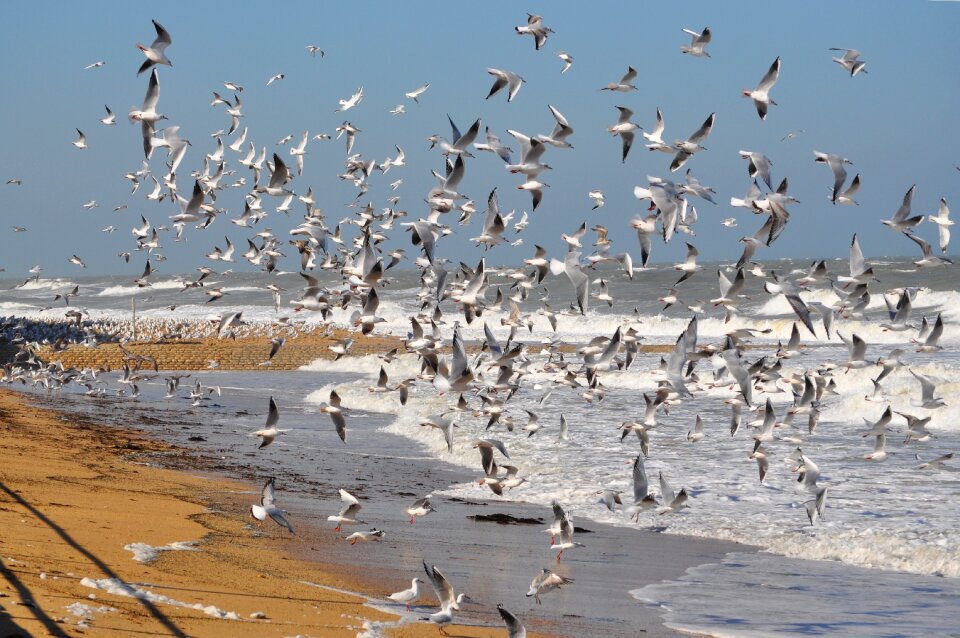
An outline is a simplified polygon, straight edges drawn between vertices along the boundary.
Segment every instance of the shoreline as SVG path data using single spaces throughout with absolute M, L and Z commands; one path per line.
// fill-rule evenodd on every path
M 144 434 L 95 423 L 31 404 L 28 395 L 0 389 L 0 430 L 18 445 L 0 470 L 0 607 L 2 635 L 108 636 L 152 633 L 177 636 L 357 636 L 365 622 L 390 624 L 397 617 L 370 607 L 362 595 L 336 590 L 354 584 L 348 574 L 334 573 L 330 567 L 292 557 L 288 549 L 299 537 L 277 543 L 278 528 L 263 527 L 263 533 L 252 533 L 232 503 L 253 501 L 249 486 L 235 480 L 197 476 L 187 472 L 160 468 L 137 458 L 176 450 Z M 126 546 L 136 542 L 159 548 L 174 543 L 190 543 L 194 549 L 161 551 L 152 562 L 136 562 Z M 408 624 L 387 635 L 415 638 L 434 635 L 435 629 L 427 624 Z M 456 626 L 459 634 L 478 637 L 498 635 L 492 628 Z M 109 593 L 126 585 L 138 587 L 137 598 Z M 60 451 L 70 449 L 71 458 L 64 458 Z M 322 590 L 305 582 L 328 585 Z M 264 613 L 262 620 L 250 615 Z
M 481 625 L 458 633 L 467 636 L 500 636 L 503 630 L 494 606 L 501 601 L 524 621 L 532 637 L 537 629 L 546 635 L 579 636 L 592 631 L 611 636 L 631 636 L 639 625 L 649 637 L 678 635 L 663 625 L 659 610 L 638 604 L 628 594 L 632 589 L 681 576 L 689 567 L 721 560 L 729 551 L 753 551 L 747 546 L 584 521 L 583 525 L 596 533 L 585 538 L 590 554 L 570 556 L 557 568 L 542 529 L 547 526 L 545 508 L 521 502 L 468 502 L 442 497 L 435 499 L 439 512 L 408 532 L 406 519 L 387 524 L 388 536 L 383 543 L 368 543 L 352 548 L 338 540 L 357 527 L 336 536 L 323 516 L 315 516 L 318 498 L 329 499 L 336 485 L 345 485 L 364 499 L 366 521 L 390 521 L 413 493 L 401 489 L 416 482 L 415 490 L 437 490 L 471 478 L 467 470 L 441 462 L 427 470 L 403 460 L 377 459 L 377 469 L 385 479 L 381 494 L 366 493 L 341 481 L 371 464 L 364 460 L 378 455 L 362 451 L 337 463 L 339 453 L 325 454 L 318 462 L 334 477 L 333 482 L 304 481 L 295 471 L 277 491 L 297 530 L 297 537 L 281 537 L 274 525 L 262 526 L 263 538 L 251 539 L 245 513 L 260 487 L 253 483 L 274 472 L 265 456 L 251 466 L 246 458 L 210 454 L 223 440 L 182 447 L 187 434 L 176 434 L 196 417 L 155 408 L 146 404 L 131 411 L 142 420 L 132 420 L 129 402 L 109 400 L 92 405 L 88 397 L 66 393 L 57 398 L 71 415 L 89 408 L 97 409 L 96 430 L 144 428 L 133 437 L 160 437 L 172 443 L 137 451 L 147 455 L 149 464 L 169 465 L 188 478 L 200 471 L 228 477 L 234 487 L 217 493 L 216 504 L 235 525 L 225 540 L 253 552 L 265 544 L 285 567 L 290 557 L 310 573 L 293 585 L 302 599 L 317 595 L 317 589 L 299 581 L 316 582 L 382 601 L 386 593 L 407 587 L 411 576 L 422 573 L 421 558 L 440 566 L 461 592 L 464 588 L 483 605 L 470 606 L 457 616 L 458 622 Z M 548 596 L 541 608 L 523 597 L 530 579 L 542 566 L 573 576 L 578 583 L 575 591 Z M 478 513 L 507 513 L 520 518 L 540 517 L 543 526 L 503 526 L 492 523 L 464 523 L 465 518 Z M 391 628 L 397 616 L 390 616 L 377 635 L 406 636 L 435 635 L 435 626 L 417 623 Z M 427 585 L 406 624 L 436 611 L 434 598 Z M 165 566 L 168 561 L 191 561 L 197 552 L 164 552 L 156 564 Z M 353 599 L 353 616 L 376 617 L 361 599 Z M 596 600 L 605 600 L 603 621 L 589 615 Z M 506 551 L 511 561 L 485 564 L 484 557 Z M 20 399 L 45 405 L 49 394 L 23 395 Z M 243 450 L 248 443 L 224 432 L 224 438 Z M 189 433 L 199 426 L 209 438 L 214 433 L 195 423 L 186 428 Z M 160 545 L 190 537 L 166 538 Z M 344 635 L 357 635 L 356 625 Z M 117 548 L 122 560 L 133 561 Z

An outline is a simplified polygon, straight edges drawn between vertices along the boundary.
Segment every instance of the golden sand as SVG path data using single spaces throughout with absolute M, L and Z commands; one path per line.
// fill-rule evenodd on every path
M 172 452 L 170 447 L 139 435 L 72 419 L 53 411 L 30 406 L 21 394 L 0 390 L 0 434 L 7 443 L 0 461 L 0 638 L 16 636 L 161 636 L 266 637 L 274 636 L 355 637 L 361 630 L 363 620 L 390 620 L 390 616 L 364 606 L 359 596 L 304 585 L 301 580 L 362 592 L 364 585 L 331 568 L 292 558 L 274 526 L 254 535 L 238 503 L 253 500 L 258 486 L 157 468 L 145 463 L 151 454 Z M 127 583 L 150 583 L 142 588 L 188 605 L 200 604 L 236 614 L 240 620 L 219 619 L 200 610 L 163 602 L 147 602 L 91 589 L 81 579 L 117 578 Z M 151 563 L 136 563 L 124 546 L 135 541 L 158 547 L 181 541 L 196 541 L 196 551 L 166 551 Z M 388 635 L 409 638 L 437 635 L 437 628 L 426 624 L 408 624 L 389 631 Z M 460 636 L 504 636 L 504 628 L 454 627 L 450 632 Z M 93 609 L 86 622 L 81 609 L 78 615 L 67 609 L 76 602 Z M 261 611 L 266 618 L 251 617 Z

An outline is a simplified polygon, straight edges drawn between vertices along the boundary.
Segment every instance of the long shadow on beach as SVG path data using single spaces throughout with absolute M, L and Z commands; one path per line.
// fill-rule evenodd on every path
M 29 588 L 20 580 L 16 574 L 12 571 L 0 559 L 0 574 L 18 593 L 21 604 L 25 609 L 29 608 L 38 621 L 42 623 L 50 636 L 66 637 L 67 635 L 57 624 L 54 619 L 50 618 L 44 611 L 33 602 L 33 597 Z M 15 623 L 13 618 L 7 610 L 0 606 L 0 635 L 4 638 L 25 638 L 31 634 Z
M 0 481 L 0 490 L 4 491 L 7 495 L 25 508 L 35 517 L 46 525 L 60 537 L 63 541 L 72 547 L 100 569 L 106 577 L 122 580 L 111 568 L 98 557 L 81 545 L 66 531 L 11 489 L 4 483 Z M 171 635 L 180 638 L 188 638 L 186 634 L 151 601 L 142 599 L 138 599 L 151 615 L 169 631 Z M 37 606 L 32 606 L 32 610 L 37 619 L 45 625 L 51 636 L 67 636 L 50 617 Z M 11 572 L 0 561 L 0 569 L 5 577 L 18 591 L 24 601 L 32 600 L 29 589 Z M 4 629 L 4 618 L 0 614 L 0 629 Z M 17 636 L 16 631 L 0 634 L 5 637 L 9 635 Z

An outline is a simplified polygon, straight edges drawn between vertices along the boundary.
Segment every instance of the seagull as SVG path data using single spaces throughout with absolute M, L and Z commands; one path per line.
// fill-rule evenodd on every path
M 260 505 L 255 504 L 251 505 L 251 513 L 254 518 L 259 521 L 265 521 L 268 516 L 276 523 L 287 530 L 292 534 L 296 533 L 285 517 L 285 512 L 275 506 L 275 492 L 274 479 L 270 477 L 262 489 Z
M 678 170 L 697 152 L 706 149 L 702 146 L 702 142 L 711 134 L 715 119 L 715 113 L 711 113 L 696 132 L 686 140 L 676 140 L 674 144 L 677 152 L 670 166 L 671 173 Z
M 470 145 L 474 142 L 481 126 L 481 120 L 478 118 L 466 133 L 462 135 L 450 116 L 448 114 L 448 120 L 451 126 L 452 132 L 452 143 L 437 135 L 433 135 L 427 138 L 431 143 L 431 149 L 436 146 L 440 147 L 444 155 L 455 155 L 460 156 L 473 157 L 467 150 Z
M 510 612 L 505 609 L 502 604 L 498 603 L 497 609 L 508 631 L 507 638 L 526 638 L 527 634 L 526 630 L 522 623 Z
M 419 584 L 424 582 L 418 578 L 413 578 L 411 581 L 411 586 L 410 588 L 389 595 L 388 598 L 395 602 L 405 604 L 407 610 L 409 611 L 411 602 L 415 601 L 419 596 Z
M 770 169 L 772 162 L 763 154 L 758 152 L 739 150 L 740 157 L 748 160 L 748 175 L 753 178 L 759 175 L 763 182 L 772 190 L 772 183 Z M 731 200 L 731 205 L 734 205 L 733 200 Z M 760 195 L 759 190 L 756 195 Z
M 265 428 L 254 432 L 254 436 L 260 437 L 262 441 L 258 449 L 266 447 L 272 443 L 278 435 L 286 433 L 290 429 L 278 429 L 276 426 L 279 420 L 279 412 L 276 404 L 272 396 L 269 398 L 269 408 Z
M 675 286 L 685 281 L 703 268 L 696 263 L 696 259 L 699 254 L 697 248 L 688 242 L 686 243 L 687 249 L 687 255 L 685 261 L 674 266 L 675 270 L 680 271 L 684 273 L 678 281 L 674 284 Z
M 343 489 L 339 489 L 339 494 L 342 502 L 342 506 L 337 515 L 328 516 L 327 520 L 338 523 L 334 530 L 338 533 L 344 523 L 351 524 L 362 523 L 362 521 L 356 520 L 356 516 L 362 508 L 362 506 L 357 498 Z
M 85 66 L 83 70 L 88 70 L 103 67 L 106 63 L 107 62 L 101 60 Z
M 419 97 L 429 89 L 431 83 L 426 83 L 411 91 L 404 94 L 406 98 L 410 99 L 419 104 Z
M 405 510 L 410 517 L 410 525 L 414 524 L 415 517 L 420 517 L 436 511 L 431 502 L 429 497 L 430 496 L 416 500 L 414 504 Z
M 376 528 L 373 528 L 368 531 L 360 531 L 354 532 L 343 539 L 349 541 L 351 545 L 355 545 L 359 541 L 363 541 L 380 540 L 385 536 L 385 532 Z
M 549 34 L 554 33 L 553 30 L 547 27 L 542 24 L 543 18 L 541 16 L 528 13 L 527 25 L 516 26 L 515 30 L 518 35 L 523 35 L 530 34 L 534 39 L 535 49 L 540 50 L 546 42 Z
M 77 140 L 71 142 L 75 147 L 82 150 L 88 148 L 86 137 L 80 129 L 76 129 L 79 136 Z
M 849 353 L 848 361 L 842 366 L 848 369 L 856 369 L 868 367 L 873 364 L 865 360 L 867 344 L 857 334 L 852 334 L 849 339 L 838 332 L 836 333 L 847 346 Z
M 922 331 L 920 336 L 913 342 L 918 344 L 917 352 L 936 352 L 944 348 L 939 345 L 939 341 L 942 336 L 944 326 L 942 318 L 942 314 L 938 314 L 937 318 L 933 327 L 926 336 L 924 341 L 920 344 L 919 340 L 924 338 Z
M 507 164 L 511 164 L 511 155 L 512 149 L 503 145 L 499 137 L 492 132 L 489 127 L 485 127 L 485 131 L 486 143 L 482 143 L 474 142 L 473 145 L 476 150 L 481 151 L 488 151 L 496 154 Z
M 318 52 L 321 58 L 325 57 L 325 53 L 318 45 L 306 45 L 306 49 L 310 54 L 311 56 L 315 57 Z
M 657 107 L 656 124 L 652 131 L 642 133 L 643 137 L 649 142 L 646 146 L 650 151 L 659 151 L 669 153 L 675 153 L 677 149 L 663 140 L 662 136 L 665 129 L 665 124 L 663 116 L 659 107 Z
M 706 26 L 701 33 L 685 28 L 681 30 L 692 37 L 690 45 L 681 46 L 681 52 L 689 54 L 695 57 L 710 57 L 710 54 L 705 51 L 705 47 L 711 40 L 712 34 L 710 28 Z
M 545 568 L 532 580 L 527 596 L 535 598 L 537 604 L 541 604 L 540 595 L 560 588 L 565 585 L 572 583 L 573 580 L 559 575 Z
M 321 405 L 320 412 L 329 414 L 335 426 L 338 435 L 345 444 L 346 425 L 341 406 L 341 398 L 335 390 L 332 390 L 329 397 L 329 403 Z
M 834 176 L 834 182 L 831 201 L 836 204 L 847 175 L 844 164 L 854 164 L 848 159 L 835 154 L 824 153 L 814 150 L 815 162 L 819 163 L 823 163 L 829 166 L 833 172 Z
M 441 607 L 440 612 L 433 614 L 425 619 L 438 625 L 441 634 L 445 634 L 444 626 L 453 622 L 453 611 L 459 611 L 461 603 L 469 601 L 469 597 L 462 593 L 457 596 L 451 584 L 435 565 L 430 566 L 423 560 L 423 567 L 434 590 Z
M 858 173 L 853 179 L 847 189 L 837 194 L 833 203 L 859 206 L 858 202 L 853 199 L 853 196 L 858 192 L 861 185 L 860 176 Z M 933 220 L 933 217 L 928 217 L 928 219 Z
M 560 562 L 563 554 L 566 549 L 570 549 L 576 547 L 585 547 L 581 543 L 573 541 L 573 536 L 575 529 L 572 521 L 569 516 L 565 514 L 560 523 L 560 543 L 553 543 L 550 548 L 560 550 L 556 558 L 557 562 Z
M 107 125 L 116 125 L 116 116 L 109 107 L 110 106 L 105 105 L 105 108 L 107 115 L 99 120 L 102 124 Z
M 939 234 L 939 245 L 942 252 L 946 253 L 950 238 L 950 227 L 956 223 L 949 219 L 950 211 L 946 200 L 943 196 L 940 201 L 937 215 L 928 215 L 927 220 L 937 225 Z
M 859 50 L 842 48 L 829 48 L 830 51 L 843 51 L 844 53 L 840 58 L 832 57 L 832 60 L 849 72 L 851 77 L 853 77 L 861 72 L 866 74 L 868 72 L 865 68 L 866 62 L 858 59 L 861 54 Z
M 73 255 L 67 260 L 71 263 L 81 267 L 82 268 L 86 268 L 86 265 L 82 259 L 76 255 Z
M 603 192 L 599 190 L 594 190 L 589 192 L 588 193 L 588 197 L 593 201 L 594 205 L 591 210 L 596 210 L 600 208 L 604 205 L 605 201 Z
M 338 100 L 340 106 L 334 112 L 343 112 L 351 109 L 357 106 L 364 98 L 364 91 L 362 86 L 357 89 L 357 90 L 350 98 Z
M 909 217 L 911 212 L 913 196 L 915 192 L 916 185 L 912 185 L 905 194 L 901 205 L 890 220 L 882 220 L 882 223 L 893 230 L 900 232 L 906 232 L 919 224 L 923 221 L 924 215 Z
M 744 97 L 748 97 L 752 99 L 761 120 L 765 120 L 770 104 L 777 105 L 768 95 L 778 80 L 780 71 L 781 63 L 780 57 L 777 57 L 767 72 L 754 90 L 744 89 L 742 93 Z
M 911 401 L 911 404 L 928 409 L 938 409 L 947 405 L 942 397 L 933 397 L 936 390 L 936 386 L 933 380 L 926 376 L 918 373 L 910 369 L 911 374 L 917 379 L 921 386 L 921 402 Z
M 284 73 L 279 73 L 269 78 L 265 86 L 269 86 L 275 82 L 282 80 L 286 77 Z
M 952 260 L 945 257 L 940 257 L 933 255 L 932 247 L 928 242 L 910 232 L 903 233 L 911 240 L 915 242 L 921 249 L 923 257 L 919 260 L 913 262 L 918 267 L 934 267 L 946 264 L 953 264 Z
M 151 20 L 154 26 L 157 34 L 156 38 L 149 48 L 139 43 L 136 46 L 147 58 L 140 67 L 137 73 L 138 76 L 150 68 L 157 64 L 167 65 L 173 67 L 171 61 L 166 57 L 165 50 L 172 42 L 170 35 L 156 20 Z
M 552 105 L 547 105 L 556 122 L 553 130 L 549 136 L 541 134 L 536 137 L 541 142 L 561 148 L 573 148 L 571 144 L 565 139 L 573 134 L 574 130 L 570 125 L 567 119 Z
M 517 94 L 525 80 L 514 73 L 493 68 L 488 68 L 486 72 L 496 78 L 486 98 L 488 99 L 496 94 L 505 87 L 509 86 L 507 102 L 511 102 Z
M 920 462 L 920 464 L 916 466 L 916 469 L 921 470 L 930 470 L 941 469 L 946 461 L 950 460 L 955 456 L 952 452 L 924 462 Z M 916 456 L 917 461 L 921 461 L 920 457 Z
M 561 70 L 561 74 L 565 73 L 569 70 L 572 65 L 574 58 L 569 54 L 565 51 L 561 51 L 557 56 L 559 58 L 564 62 L 564 66 Z
M 636 130 L 641 128 L 630 120 L 634 114 L 632 110 L 626 107 L 620 106 L 616 106 L 620 113 L 617 123 L 607 129 L 613 136 L 620 136 L 622 141 L 622 162 L 625 162 L 626 159 L 634 140 Z
M 627 92 L 637 90 L 637 87 L 631 83 L 636 79 L 638 73 L 637 73 L 636 69 L 630 66 L 619 82 L 611 83 L 601 89 L 619 92 Z

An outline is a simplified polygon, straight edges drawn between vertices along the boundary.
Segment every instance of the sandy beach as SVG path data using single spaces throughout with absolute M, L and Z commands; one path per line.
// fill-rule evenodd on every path
M 23 395 L 6 390 L 0 393 L 0 431 L 17 445 L 6 453 L 0 473 L 0 636 L 102 636 L 159 635 L 182 636 L 361 636 L 365 622 L 391 621 L 391 616 L 365 606 L 363 597 L 303 583 L 340 588 L 355 586 L 356 580 L 330 566 L 295 559 L 274 528 L 254 534 L 233 504 L 251 487 L 240 483 L 157 468 L 142 462 L 151 454 L 171 451 L 167 446 L 134 433 L 96 426 L 27 404 Z M 127 546 L 138 542 L 154 547 L 187 542 L 190 549 L 163 551 L 151 562 L 137 562 Z M 435 636 L 435 628 L 416 623 L 390 630 L 389 636 Z M 455 632 L 464 636 L 495 636 L 503 631 L 457 626 Z M 138 598 L 113 594 L 121 582 L 136 592 L 151 592 Z
M 588 551 L 556 564 L 542 533 L 550 514 L 541 507 L 519 503 L 436 498 L 437 514 L 412 528 L 393 510 L 416 494 L 471 480 L 466 470 L 442 462 L 423 467 L 411 442 L 364 435 L 346 457 L 337 448 L 316 452 L 309 461 L 324 469 L 322 479 L 283 483 L 283 505 L 297 525 L 295 538 L 271 524 L 257 528 L 247 513 L 259 490 L 258 479 L 291 462 L 290 453 L 274 447 L 252 459 L 246 439 L 213 424 L 211 416 L 115 400 L 92 402 L 84 395 L 0 392 L 3 432 L 18 441 L 16 456 L 2 467 L 0 525 L 14 531 L 0 536 L 4 569 L 2 635 L 112 635 L 136 632 L 199 636 L 435 636 L 436 627 L 413 621 L 435 611 L 433 595 L 426 586 L 414 611 L 402 618 L 364 604 L 407 586 L 411 575 L 420 575 L 422 559 L 438 564 L 479 603 L 464 610 L 454 636 L 504 636 L 495 608 L 497 601 L 514 607 L 533 635 L 579 636 L 592 631 L 608 636 L 675 635 L 662 626 L 658 610 L 638 604 L 626 593 L 632 589 L 681 576 L 687 568 L 718 560 L 745 546 L 582 522 Z M 367 520 L 395 520 L 384 542 L 348 547 L 339 535 L 312 513 L 349 475 L 361 482 L 351 487 L 364 501 Z M 541 607 L 522 596 L 532 575 L 544 566 L 576 578 L 577 589 L 546 599 Z M 104 579 L 117 579 L 168 599 L 140 600 L 108 593 Z M 127 546 L 136 543 L 158 548 L 188 542 L 187 549 L 163 551 L 149 563 L 136 562 Z M 501 525 L 481 519 L 492 515 L 527 520 L 528 524 Z M 187 435 L 202 431 L 204 441 L 191 444 Z M 276 372 L 277 384 L 296 373 Z M 397 444 L 410 446 L 406 456 L 396 453 Z M 245 372 L 224 379 L 239 384 Z

